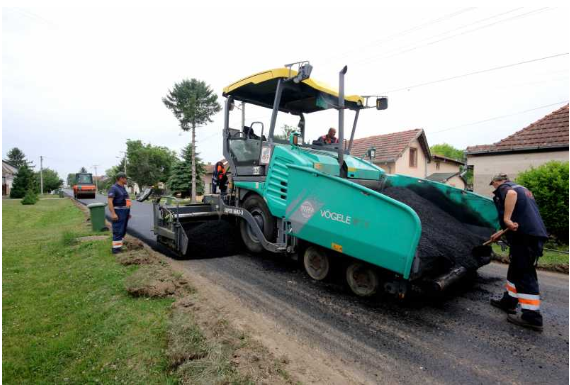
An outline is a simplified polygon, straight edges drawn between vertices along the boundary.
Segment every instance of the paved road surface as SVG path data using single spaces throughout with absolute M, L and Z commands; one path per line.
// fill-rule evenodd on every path
M 226 257 L 183 261 L 186 266 L 234 293 L 253 308 L 277 319 L 295 335 L 359 368 L 377 382 L 469 384 L 494 383 L 538 384 L 569 384 L 568 332 L 568 276 L 539 271 L 546 331 L 542 334 L 519 328 L 506 322 L 505 315 L 488 304 L 489 296 L 502 293 L 506 266 L 493 263 L 479 270 L 479 276 L 473 283 L 457 288 L 447 298 L 429 301 L 424 299 L 403 303 L 385 298 L 365 300 L 354 297 L 341 283 L 316 283 L 310 280 L 297 263 L 270 255 L 252 256 L 245 254 Z M 151 229 L 152 222 L 152 204 L 134 202 L 130 232 L 157 248 Z M 96 200 L 105 201 L 104 196 L 98 196 Z

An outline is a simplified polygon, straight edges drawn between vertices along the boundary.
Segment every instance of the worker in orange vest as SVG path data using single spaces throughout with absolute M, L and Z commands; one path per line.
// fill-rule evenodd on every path
M 212 194 L 216 194 L 217 187 L 219 187 L 221 195 L 225 195 L 227 190 L 227 185 L 228 179 L 226 173 L 226 171 L 224 167 L 223 162 L 219 161 L 215 165 L 212 178 Z

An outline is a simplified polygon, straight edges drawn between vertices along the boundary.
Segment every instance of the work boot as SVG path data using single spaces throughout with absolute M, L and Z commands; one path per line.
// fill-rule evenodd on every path
M 543 322 L 541 313 L 537 311 L 523 310 L 521 316 L 509 314 L 507 317 L 508 322 L 537 331 L 543 331 Z
M 516 307 L 518 302 L 517 299 L 510 296 L 505 291 L 502 298 L 498 300 L 496 299 L 491 299 L 490 301 L 491 305 L 504 311 L 508 314 L 516 314 Z

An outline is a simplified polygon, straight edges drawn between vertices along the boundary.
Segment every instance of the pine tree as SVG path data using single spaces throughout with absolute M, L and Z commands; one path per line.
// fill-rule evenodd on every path
M 15 147 L 8 151 L 7 156 L 8 163 L 12 165 L 14 167 L 18 169 L 22 166 L 27 165 L 25 166 L 30 166 L 31 162 L 27 161 L 25 154 L 19 149 L 19 148 Z
M 195 134 L 196 128 L 212 122 L 211 117 L 222 109 L 217 100 L 217 96 L 205 82 L 194 79 L 190 80 L 184 80 L 174 85 L 173 89 L 169 91 L 166 97 L 162 99 L 166 107 L 171 110 L 180 123 L 182 130 L 186 131 L 191 130 L 192 134 L 192 153 L 196 154 L 195 145 Z M 197 187 L 201 182 L 198 173 L 196 161 L 194 156 L 191 163 L 191 189 L 192 203 L 196 202 Z
M 29 190 L 36 190 L 34 172 L 26 165 L 19 168 L 13 182 L 12 188 L 10 192 L 10 198 L 23 198 Z
M 170 177 L 167 183 L 167 186 L 174 195 L 180 193 L 182 197 L 186 197 L 191 196 L 192 174 L 192 144 L 190 144 L 182 149 L 181 156 L 182 160 L 176 162 L 172 169 Z M 196 163 L 196 191 L 198 195 L 202 195 L 204 192 L 204 183 L 202 177 L 205 173 L 205 167 L 198 155 L 195 157 Z

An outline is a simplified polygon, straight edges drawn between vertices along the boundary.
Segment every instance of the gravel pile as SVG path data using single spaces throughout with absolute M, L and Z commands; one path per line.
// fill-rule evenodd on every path
M 470 269 L 477 269 L 480 265 L 480 257 L 473 252 L 474 248 L 487 240 L 492 232 L 492 229 L 474 224 L 466 224 L 464 220 L 469 219 L 474 223 L 473 218 L 467 218 L 470 214 L 465 212 L 464 208 L 455 206 L 443 196 L 438 198 L 445 201 L 438 205 L 419 194 L 425 190 L 416 191 L 401 187 L 386 187 L 380 192 L 411 207 L 419 216 L 422 226 L 422 234 L 418 247 L 418 253 L 420 260 L 420 268 L 424 274 L 435 274 L 444 272 L 454 267 L 461 266 Z

